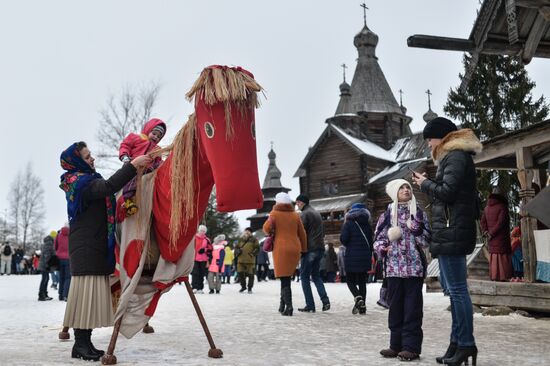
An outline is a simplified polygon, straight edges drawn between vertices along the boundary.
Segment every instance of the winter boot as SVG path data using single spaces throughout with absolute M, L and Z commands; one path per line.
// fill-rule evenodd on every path
M 385 358 L 395 358 L 398 356 L 399 352 L 390 348 L 388 348 L 380 351 L 380 354 Z
M 382 287 L 380 290 L 380 297 L 377 303 L 380 306 L 387 309 L 389 308 L 389 306 L 387 302 L 387 288 Z
M 404 350 L 400 352 L 399 352 L 397 358 L 401 361 L 411 361 L 419 359 L 420 355 L 416 353 Z
M 47 293 L 47 292 L 43 293 L 39 293 L 38 301 L 48 301 L 54 299 L 50 297 L 49 297 Z
M 101 356 L 97 353 L 91 348 L 90 335 L 86 329 L 74 329 L 75 341 L 72 350 L 72 358 L 78 358 L 82 359 L 86 361 L 99 361 Z
M 449 359 L 453 357 L 455 353 L 458 346 L 456 342 L 451 342 L 448 347 L 444 355 L 439 357 L 436 357 L 436 362 L 440 364 L 443 364 L 445 360 L 445 359 Z
M 467 364 L 468 358 L 472 357 L 472 366 L 476 366 L 477 355 L 478 351 L 476 346 L 472 346 L 462 347 L 458 346 L 455 353 L 452 358 L 444 359 L 444 364 L 456 366 L 459 366 L 463 364 Z
M 283 313 L 285 309 L 285 304 L 282 293 L 283 293 L 283 290 L 281 290 L 280 303 L 279 310 L 277 310 L 281 313 Z
M 286 287 L 282 289 L 282 294 L 283 300 L 285 304 L 285 308 L 283 312 L 281 314 L 284 316 L 292 316 L 293 312 L 292 297 L 291 289 L 290 287 Z
M 364 302 L 361 296 L 356 296 L 354 299 L 354 306 L 352 310 L 352 314 L 358 314 L 361 307 L 362 306 L 364 306 Z
M 102 350 L 99 350 L 96 348 L 95 347 L 91 341 L 92 329 L 89 329 L 87 330 L 88 334 L 88 340 L 90 347 L 92 351 L 100 356 L 100 357 L 104 355 L 106 353 Z

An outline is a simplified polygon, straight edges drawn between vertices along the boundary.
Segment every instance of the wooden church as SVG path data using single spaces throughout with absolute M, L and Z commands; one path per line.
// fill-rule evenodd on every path
M 358 52 L 357 63 L 351 84 L 346 83 L 344 67 L 344 81 L 340 86 L 340 99 L 336 109 L 335 115 L 325 120 L 327 126 L 303 160 L 294 176 L 299 178 L 300 192 L 309 196 L 311 205 L 323 215 L 327 242 L 339 243 L 339 235 L 345 212 L 353 203 L 362 202 L 366 204 L 372 213 L 374 223 L 390 201 L 385 192 L 385 184 L 392 179 L 401 178 L 410 179 L 411 175 L 408 168 L 419 171 L 426 171 L 431 175 L 436 172 L 429 158 L 429 149 L 423 139 L 422 134 L 412 134 L 410 126 L 412 120 L 402 102 L 398 103 L 381 69 L 376 53 L 379 37 L 368 28 L 365 20 L 364 28 L 354 37 L 354 44 Z M 438 116 L 430 108 L 424 116 L 426 122 Z M 418 191 L 414 191 L 421 205 L 425 205 L 426 197 Z

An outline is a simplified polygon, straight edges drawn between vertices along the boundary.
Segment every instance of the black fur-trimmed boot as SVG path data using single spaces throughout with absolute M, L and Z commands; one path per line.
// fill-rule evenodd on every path
M 72 349 L 72 358 L 77 358 L 82 359 L 86 361 L 99 361 L 101 356 L 97 353 L 92 350 L 90 339 L 90 334 L 88 329 L 74 329 L 75 342 Z

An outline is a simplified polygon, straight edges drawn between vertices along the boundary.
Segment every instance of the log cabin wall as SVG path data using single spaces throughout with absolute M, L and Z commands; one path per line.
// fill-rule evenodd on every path
M 321 144 L 308 164 L 306 177 L 300 179 L 301 185 L 301 189 L 306 188 L 304 191 L 309 193 L 309 198 L 313 199 L 357 193 L 364 191 L 362 171 L 361 155 L 347 143 L 334 134 L 330 134 Z

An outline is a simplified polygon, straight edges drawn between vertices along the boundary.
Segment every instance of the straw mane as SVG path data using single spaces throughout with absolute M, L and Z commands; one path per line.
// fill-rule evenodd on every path
M 198 197 L 199 193 L 194 187 L 195 173 L 193 169 L 193 162 L 200 157 L 195 155 L 195 148 L 199 141 L 197 134 L 197 122 L 195 114 L 192 114 L 182 129 L 178 132 L 171 145 L 152 153 L 152 157 L 164 155 L 168 152 L 172 152 L 171 171 L 171 213 L 169 229 L 170 233 L 170 248 L 175 249 L 178 240 L 183 231 L 187 230 L 190 219 L 196 214 Z M 263 89 L 253 78 L 244 72 L 234 68 L 222 67 L 205 68 L 186 96 L 188 100 L 194 100 L 196 106 L 198 100 L 202 98 L 207 106 L 212 106 L 218 103 L 223 103 L 225 112 L 226 138 L 230 139 L 233 135 L 233 128 L 231 122 L 231 115 L 232 107 L 237 107 L 243 116 L 259 105 L 257 93 Z
M 192 87 L 186 95 L 188 100 L 194 100 L 196 106 L 198 100 L 202 98 L 207 106 L 212 106 L 218 103 L 223 103 L 225 112 L 226 130 L 226 138 L 230 139 L 233 135 L 233 128 L 231 122 L 231 118 L 232 106 L 236 106 L 243 117 L 245 116 L 250 109 L 259 107 L 259 99 L 256 93 L 262 91 L 262 87 L 251 76 L 237 68 L 221 67 L 211 67 L 204 69 Z

